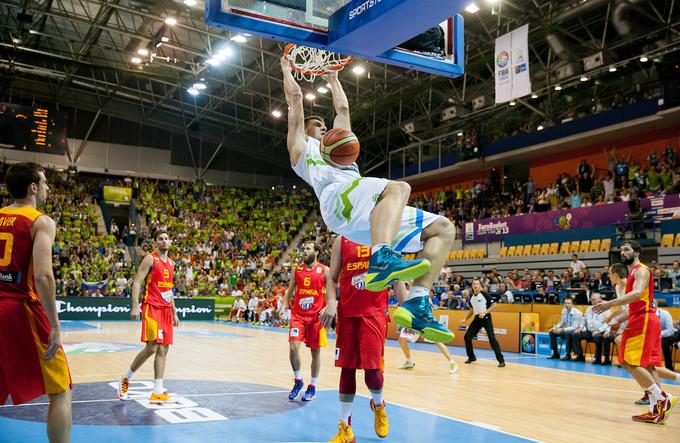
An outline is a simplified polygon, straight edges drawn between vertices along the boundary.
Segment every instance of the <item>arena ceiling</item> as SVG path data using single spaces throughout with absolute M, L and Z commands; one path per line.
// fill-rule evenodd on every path
M 243 43 L 232 40 L 233 34 L 204 25 L 203 2 L 156 0 L 0 0 L 0 92 L 5 100 L 29 100 L 91 112 L 95 125 L 101 116 L 116 117 L 209 143 L 215 148 L 200 166 L 211 167 L 228 151 L 239 152 L 288 174 L 285 146 L 285 103 L 279 66 L 280 44 L 251 36 Z M 557 83 L 585 98 L 603 89 L 622 90 L 677 74 L 680 43 L 680 0 L 583 0 L 579 1 L 502 0 L 492 7 L 484 0 L 478 0 L 481 10 L 475 14 L 465 13 L 466 76 L 456 79 L 443 78 L 375 63 L 365 63 L 368 72 L 360 76 L 345 71 L 340 76 L 350 102 L 354 129 L 362 142 L 362 168 L 380 172 L 389 151 L 417 141 L 475 126 L 479 122 L 502 118 L 509 113 L 545 116 L 557 95 L 553 87 Z M 532 78 L 537 98 L 519 100 L 516 107 L 493 106 L 493 39 L 528 22 Z M 317 92 L 320 83 L 302 87 L 316 94 L 315 101 L 305 100 L 306 112 L 332 117 L 331 97 Z M 588 71 L 589 84 L 578 84 L 583 72 L 582 58 L 602 52 L 603 65 Z M 228 44 L 233 51 L 218 67 L 207 64 L 207 58 Z M 200 80 L 207 86 L 197 97 L 187 93 L 187 89 Z M 455 106 L 458 116 L 442 122 L 441 111 Z M 473 100 L 484 96 L 485 105 L 473 109 Z M 406 134 L 404 124 L 413 122 L 415 131 Z M 282 119 L 271 116 L 274 109 L 283 111 Z M 166 24 L 166 18 L 176 18 L 177 24 Z M 612 64 L 618 67 L 616 74 L 607 71 Z M 148 49 L 148 55 L 138 55 L 138 49 Z M 648 62 L 639 61 L 642 54 L 648 54 Z

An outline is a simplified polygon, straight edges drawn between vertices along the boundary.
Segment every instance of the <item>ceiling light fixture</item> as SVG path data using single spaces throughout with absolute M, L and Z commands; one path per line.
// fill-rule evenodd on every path
M 190 95 L 195 96 L 196 96 L 200 93 L 199 90 L 193 87 L 190 88 L 186 90 Z
M 311 101 L 315 100 L 316 96 L 315 95 L 311 93 L 307 93 L 305 96 L 306 99 Z
M 639 61 L 643 63 L 647 62 L 649 60 L 647 56 L 644 55 L 640 57 Z
M 273 110 L 272 113 L 272 115 L 276 118 L 280 118 L 282 115 L 281 111 L 277 110 Z
M 148 56 L 149 53 L 148 49 L 144 48 L 139 48 L 137 52 L 139 55 L 144 56 Z
M 165 19 L 165 24 L 172 26 L 176 25 L 177 24 L 177 20 L 175 18 L 169 17 Z
M 199 90 L 203 90 L 207 89 L 207 85 L 205 83 L 201 82 L 197 82 L 192 85 L 192 88 Z
M 169 42 L 169 38 L 165 36 L 163 36 L 162 38 L 161 36 L 161 41 L 165 43 L 165 42 Z
M 555 91 L 559 91 L 563 89 L 562 88 L 560 85 L 556 85 L 554 88 Z
M 541 125 L 540 124 L 537 128 L 538 131 L 540 131 L 544 129 L 545 128 Z
M 516 104 L 517 103 L 513 100 L 514 101 L 510 101 L 509 104 L 511 106 L 515 106 Z
M 616 72 L 617 70 L 618 69 L 614 66 L 613 66 L 609 68 L 609 72 Z
M 184 4 L 191 7 L 191 6 L 195 6 L 197 4 L 197 0 L 184 0 Z
M 538 98 L 538 95 L 536 93 L 532 93 L 531 98 L 534 99 Z
M 142 61 L 143 60 L 139 57 L 132 57 L 130 61 L 134 64 L 140 64 Z
M 470 3 L 465 9 L 466 12 L 473 14 L 479 11 L 480 8 L 474 3 Z
M 589 80 L 590 79 L 586 76 L 581 76 L 580 79 L 581 82 L 585 82 Z
M 319 93 L 325 94 L 329 91 L 328 90 L 326 87 L 322 86 L 320 86 L 317 90 Z
M 243 43 L 247 42 L 247 41 L 246 37 L 240 34 L 238 34 L 232 37 L 229 39 L 238 43 Z
M 365 73 L 365 69 L 362 65 L 358 65 L 353 67 L 352 72 L 358 75 L 364 74 Z
M 220 65 L 221 62 L 222 61 L 215 57 L 211 57 L 206 60 L 206 64 L 207 63 L 212 66 L 216 66 Z

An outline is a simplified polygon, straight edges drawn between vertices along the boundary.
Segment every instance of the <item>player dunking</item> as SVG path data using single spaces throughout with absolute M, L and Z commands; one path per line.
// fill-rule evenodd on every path
M 365 289 L 365 280 L 370 254 L 370 247 L 357 244 L 341 236 L 337 236 L 332 247 L 330 269 L 332 285 L 328 292 L 335 294 L 335 285 L 339 283 L 339 300 L 337 304 L 336 347 L 335 366 L 341 368 L 339 388 L 340 416 L 338 433 L 329 443 L 349 443 L 355 441 L 350 419 L 356 390 L 356 369 L 364 369 L 365 382 L 371 394 L 370 406 L 374 413 L 374 428 L 377 436 L 383 438 L 388 435 L 389 426 L 383 394 L 384 347 L 389 319 L 388 314 L 388 291 L 374 292 Z M 336 300 L 330 300 L 322 319 L 324 326 L 329 326 L 336 311 Z
M 413 329 L 432 341 L 447 342 L 453 339 L 453 334 L 433 317 L 429 299 L 429 290 L 444 264 L 454 238 L 454 226 L 447 218 L 406 206 L 410 193 L 410 187 L 407 183 L 371 177 L 362 177 L 356 164 L 340 169 L 325 163 L 320 153 L 320 141 L 327 130 L 323 119 L 315 116 L 304 119 L 302 91 L 292 75 L 289 63 L 284 56 L 281 61 L 286 99 L 289 106 L 287 143 L 291 164 L 295 172 L 312 187 L 320 203 L 322 217 L 330 230 L 359 244 L 372 246 L 366 280 L 366 289 L 373 291 L 385 290 L 393 280 L 415 280 L 414 285 L 409 292 L 403 305 L 395 311 L 394 318 L 399 325 Z M 321 76 L 330 85 L 336 113 L 333 127 L 351 130 L 348 101 L 335 71 Z M 418 252 L 422 258 L 406 261 L 399 252 Z
M 6 186 L 14 201 L 12 205 L 0 209 L 0 272 L 0 405 L 4 404 L 10 394 L 14 405 L 22 404 L 45 394 L 49 395 L 49 406 L 47 412 L 47 432 L 50 442 L 69 442 L 72 420 L 71 407 L 71 379 L 65 354 L 61 346 L 60 328 L 56 306 L 55 281 L 52 269 L 52 246 L 55 238 L 56 226 L 53 220 L 35 209 L 46 202 L 48 188 L 44 171 L 39 165 L 32 163 L 19 163 L 10 167 L 6 176 Z M 21 436 L 14 436 L 20 442 Z
M 643 249 L 637 241 L 625 241 L 621 247 L 621 261 L 628 266 L 629 273 L 627 278 L 626 291 L 622 297 L 602 303 L 592 308 L 597 313 L 604 312 L 614 306 L 629 305 L 629 319 L 622 335 L 620 345 L 619 362 L 636 380 L 641 387 L 648 393 L 650 398 L 649 411 L 644 414 L 631 417 L 634 421 L 659 424 L 663 423 L 668 417 L 677 400 L 673 395 L 664 392 L 656 382 L 655 366 L 661 366 L 660 330 L 660 322 L 653 305 L 653 277 L 647 267 L 638 260 Z
M 144 257 L 133 281 L 131 318 L 137 321 L 140 317 L 139 297 L 142 283 L 145 279 L 145 293 L 141 306 L 142 324 L 141 341 L 146 343 L 145 348 L 141 350 L 134 360 L 126 374 L 120 379 L 118 395 L 121 400 L 127 400 L 129 383 L 134 373 L 154 354 L 154 387 L 149 402 L 158 403 L 164 403 L 171 402 L 170 397 L 164 388 L 163 381 L 166 359 L 169 347 L 173 342 L 173 327 L 179 325 L 179 320 L 174 302 L 173 293 L 174 262 L 168 255 L 171 241 L 166 231 L 157 231 L 154 237 L 157 249 Z
M 327 291 L 330 279 L 328 267 L 317 262 L 317 258 L 320 251 L 319 245 L 314 242 L 305 242 L 303 252 L 303 264 L 296 266 L 280 309 L 283 313 L 290 305 L 291 317 L 289 332 L 289 356 L 294 375 L 294 385 L 289 394 L 289 400 L 293 401 L 298 397 L 304 384 L 301 374 L 300 347 L 303 342 L 311 351 L 312 358 L 311 371 L 311 381 L 302 398 L 303 402 L 314 400 L 316 392 L 316 385 L 321 363 L 320 356 L 320 348 L 326 346 L 326 331 L 323 327 L 319 317 L 323 312 L 329 295 Z

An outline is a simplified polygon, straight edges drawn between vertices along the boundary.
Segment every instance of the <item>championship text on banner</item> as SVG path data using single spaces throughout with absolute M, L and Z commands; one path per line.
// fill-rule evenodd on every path
M 496 103 L 504 103 L 527 95 L 531 93 L 531 82 L 529 72 L 528 29 L 528 24 L 496 39 L 494 64 L 495 68 Z
M 131 299 L 114 297 L 57 297 L 56 306 L 60 320 L 130 320 Z M 175 299 L 175 304 L 180 320 L 213 320 L 215 308 L 214 299 Z

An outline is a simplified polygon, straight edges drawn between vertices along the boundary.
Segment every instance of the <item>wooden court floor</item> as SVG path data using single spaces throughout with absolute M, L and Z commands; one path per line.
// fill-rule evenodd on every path
M 566 366 L 561 369 L 541 367 L 543 358 L 506 354 L 507 367 L 498 369 L 489 352 L 479 351 L 477 363 L 464 365 L 463 349 L 450 347 L 460 367 L 458 374 L 450 376 L 444 357 L 425 344 L 412 351 L 417 368 L 406 371 L 397 368 L 405 360 L 394 341 L 385 351 L 385 400 L 434 416 L 452 417 L 461 423 L 511 434 L 524 438 L 548 442 L 636 441 L 667 443 L 680 441 L 680 406 L 663 426 L 633 423 L 629 417 L 645 410 L 632 402 L 642 395 L 633 380 L 621 376 L 617 368 L 612 368 L 612 375 L 594 375 Z M 291 386 L 292 376 L 288 359 L 287 335 L 282 332 L 218 322 L 185 322 L 178 329 L 167 360 L 166 380 L 204 380 L 265 385 L 279 388 L 276 395 L 284 397 Z M 138 345 L 140 326 L 132 322 L 86 322 L 88 329 L 64 329 L 63 340 L 69 349 L 77 349 L 79 343 L 86 349 L 68 355 L 74 383 L 113 382 L 128 368 L 138 348 L 134 347 L 117 352 L 97 352 L 97 344 L 119 344 Z M 339 372 L 334 366 L 334 341 L 330 340 L 322 352 L 323 362 L 318 387 L 321 391 L 330 390 L 326 397 L 335 401 Z M 153 366 L 150 360 L 134 377 L 140 380 L 153 380 Z M 354 421 L 359 415 L 371 416 L 363 397 L 358 397 L 354 411 Z M 315 441 L 325 441 L 335 433 L 333 425 L 316 431 Z M 305 383 L 309 381 L 310 352 L 303 351 L 303 372 Z M 392 420 L 391 426 L 396 436 L 401 432 L 419 432 L 399 428 L 414 425 Z M 281 441 L 300 441 L 291 428 L 291 434 L 280 431 Z M 369 395 L 359 371 L 357 379 L 358 394 Z M 336 423 L 337 406 L 325 411 L 330 423 Z M 667 383 L 666 388 L 675 395 L 680 395 L 680 386 Z M 493 435 L 480 435 L 475 441 L 495 441 Z M 460 441 L 455 434 L 446 441 Z M 88 343 L 96 349 L 86 350 Z M 112 388 L 109 395 L 116 397 Z

